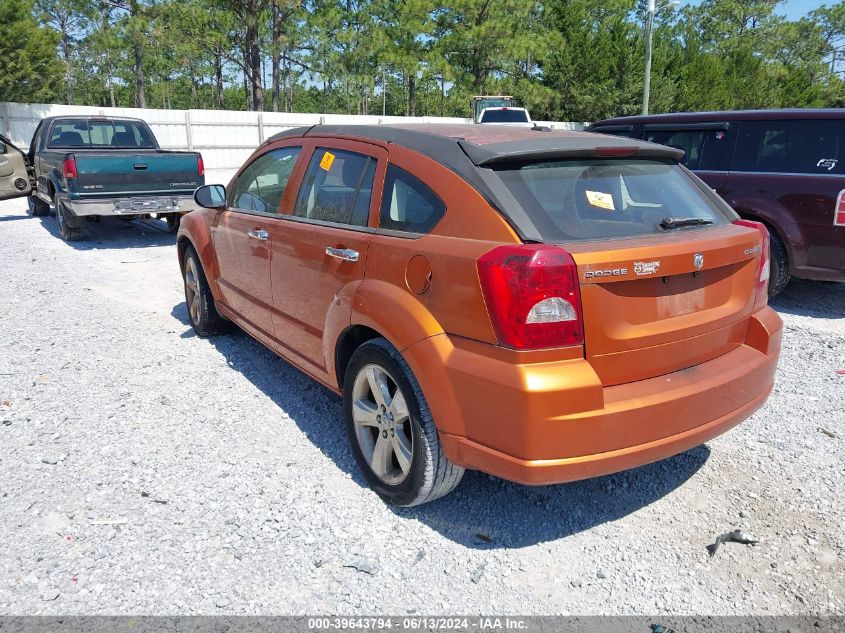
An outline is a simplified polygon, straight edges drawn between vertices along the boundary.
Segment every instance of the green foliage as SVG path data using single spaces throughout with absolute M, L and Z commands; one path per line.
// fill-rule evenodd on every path
M 41 27 L 33 16 L 33 3 L 29 0 L 3 0 L 0 4 L 0 101 L 38 102 L 51 101 L 58 97 L 61 86 L 59 61 L 56 48 L 59 40 L 58 34 L 53 30 Z
M 60 100 L 81 104 L 186 108 L 273 109 L 349 113 L 469 116 L 469 98 L 475 94 L 512 94 L 538 119 L 591 120 L 641 111 L 645 45 L 645 0 L 212 0 L 2 0 L 0 8 L 0 100 Z M 681 8 L 661 1 L 654 22 L 650 108 L 652 112 L 765 107 L 842 107 L 845 103 L 845 1 L 816 9 L 801 19 L 788 21 L 776 12 L 783 0 L 706 0 Z

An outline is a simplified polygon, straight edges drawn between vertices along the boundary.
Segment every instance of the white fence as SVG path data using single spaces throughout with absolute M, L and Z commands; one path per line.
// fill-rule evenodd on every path
M 192 150 L 201 152 L 206 166 L 206 183 L 227 183 L 234 173 L 261 142 L 276 133 L 298 126 L 321 124 L 368 124 L 373 125 L 406 122 L 445 123 L 471 123 L 471 119 L 451 117 L 400 117 L 369 115 L 347 115 L 308 113 L 282 113 L 209 110 L 172 110 L 75 106 L 52 104 L 25 104 L 0 102 L 0 132 L 20 146 L 28 146 L 38 123 L 43 117 L 74 114 L 86 114 L 140 118 L 148 122 L 163 149 Z M 553 122 L 537 122 L 555 129 L 584 129 L 585 123 Z

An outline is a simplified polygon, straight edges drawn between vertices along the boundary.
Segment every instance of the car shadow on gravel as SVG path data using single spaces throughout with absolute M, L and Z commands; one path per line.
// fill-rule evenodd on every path
M 782 293 L 770 300 L 770 304 L 776 311 L 801 316 L 805 316 L 817 318 L 845 318 L 845 283 L 792 279 Z
M 138 220 L 126 221 L 115 218 L 103 218 L 98 222 L 87 222 L 85 240 L 65 243 L 78 250 L 117 249 L 128 249 L 164 246 L 176 246 L 176 235 L 168 232 L 165 221 L 159 220 Z M 58 240 L 62 240 L 55 217 L 52 211 L 50 216 L 29 219 L 41 221 L 42 227 Z M 17 216 L 23 219 L 30 216 Z
M 680 455 L 626 472 L 563 485 L 530 487 L 512 483 L 477 472 L 467 472 L 460 486 L 447 497 L 416 508 L 391 508 L 397 516 L 422 522 L 449 539 L 470 548 L 484 549 L 517 548 L 567 537 L 607 522 L 619 520 L 666 496 L 693 476 L 707 461 L 711 451 L 705 446 L 699 446 Z M 231 333 L 208 339 L 232 369 L 239 372 L 280 407 L 279 423 L 289 422 L 280 414 L 283 410 L 317 447 L 362 488 L 367 488 L 349 449 L 342 422 L 341 398 L 303 374 L 234 326 Z M 186 306 L 182 301 L 170 313 L 185 326 L 190 327 Z

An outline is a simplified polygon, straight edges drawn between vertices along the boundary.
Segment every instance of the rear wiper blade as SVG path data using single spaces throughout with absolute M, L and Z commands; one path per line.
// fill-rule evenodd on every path
M 662 220 L 659 226 L 663 229 L 666 230 L 690 226 L 703 225 L 712 224 L 714 220 L 700 217 L 680 218 L 667 217 Z

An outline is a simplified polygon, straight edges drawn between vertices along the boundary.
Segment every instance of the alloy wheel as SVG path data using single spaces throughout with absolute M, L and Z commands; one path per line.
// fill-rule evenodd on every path
M 187 257 L 185 265 L 185 276 L 186 300 L 191 320 L 195 324 L 199 324 L 200 310 L 200 286 L 195 262 L 193 257 Z
M 404 481 L 412 469 L 414 443 L 412 426 L 405 396 L 396 381 L 384 367 L 376 364 L 367 364 L 359 371 L 354 382 L 352 394 L 352 416 L 356 438 L 362 453 L 372 472 L 383 482 L 390 485 L 397 485 Z

